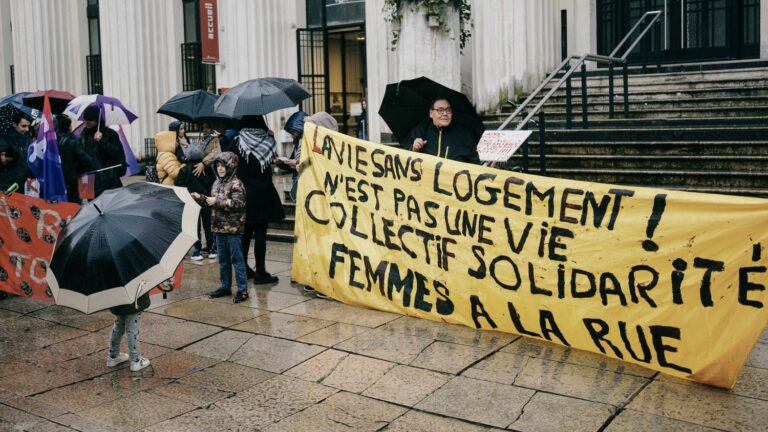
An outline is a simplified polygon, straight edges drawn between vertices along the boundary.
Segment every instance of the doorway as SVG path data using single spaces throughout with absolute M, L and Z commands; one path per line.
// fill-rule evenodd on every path
M 610 53 L 620 40 L 646 11 L 657 10 L 662 12 L 659 28 L 647 36 L 649 50 L 652 54 L 651 58 L 655 57 L 656 37 L 660 38 L 662 60 L 666 62 L 755 58 L 759 56 L 760 30 L 760 0 L 597 0 L 597 19 L 598 51 L 601 55 Z M 629 57 L 630 62 L 635 63 L 640 62 L 640 46 L 638 46 Z
M 329 80 L 328 87 L 330 94 L 330 104 L 328 111 L 337 121 L 341 132 L 354 136 L 361 136 L 359 129 L 363 128 L 366 122 L 361 120 L 363 102 L 366 92 L 366 64 L 365 33 L 362 28 L 329 30 L 328 34 L 329 72 Z

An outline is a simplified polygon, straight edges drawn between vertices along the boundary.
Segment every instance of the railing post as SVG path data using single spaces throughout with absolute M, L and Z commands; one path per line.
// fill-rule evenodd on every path
M 647 73 L 647 54 L 649 42 L 647 38 L 643 37 L 641 43 L 641 52 L 642 72 L 643 74 Z
M 657 73 L 661 73 L 661 66 L 662 44 L 662 39 L 661 41 L 662 34 L 660 21 L 658 21 L 654 24 L 656 27 L 656 65 Z
M 572 129 L 572 86 L 571 75 L 566 80 L 566 129 Z
M 614 65 L 612 61 L 609 64 L 609 71 L 608 75 L 609 85 L 609 118 L 612 119 L 614 118 Z
M 629 106 L 628 93 L 629 95 L 628 88 L 628 66 L 626 60 L 623 64 L 623 82 L 624 104 L 624 117 L 629 119 Z
M 582 62 L 581 67 L 581 88 L 582 110 L 582 127 L 587 130 L 588 127 L 588 113 L 587 96 L 587 72 L 586 63 Z
M 521 147 L 522 155 L 521 167 L 523 172 L 527 173 L 529 165 L 529 151 L 528 140 L 526 140 Z M 530 129 L 530 121 L 526 125 L 526 129 Z
M 539 111 L 539 144 L 538 148 L 539 158 L 539 164 L 540 174 L 546 175 L 546 152 L 545 145 L 546 141 L 545 136 L 545 115 L 544 111 Z

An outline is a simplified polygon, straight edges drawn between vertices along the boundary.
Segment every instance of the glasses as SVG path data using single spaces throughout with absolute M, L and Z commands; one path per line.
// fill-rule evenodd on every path
M 434 111 L 441 115 L 446 114 L 448 114 L 452 113 L 452 109 L 451 107 L 448 107 L 444 108 L 432 108 L 432 111 Z

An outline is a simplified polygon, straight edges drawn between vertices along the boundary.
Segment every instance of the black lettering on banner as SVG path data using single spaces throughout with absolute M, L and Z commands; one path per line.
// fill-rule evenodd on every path
M 526 210 L 525 214 L 530 216 L 533 212 L 532 196 L 534 195 L 542 202 L 546 202 L 547 212 L 548 217 L 552 218 L 554 214 L 554 200 L 555 190 L 554 186 L 541 193 L 532 182 L 526 185 Z
M 554 294 L 549 290 L 537 287 L 535 277 L 534 266 L 532 262 L 528 262 L 528 273 L 531 295 L 540 295 L 551 296 Z
M 571 289 L 571 294 L 573 298 L 589 298 L 595 296 L 597 287 L 596 284 L 595 276 L 591 273 L 585 270 L 578 269 L 574 268 L 571 273 L 571 279 L 570 283 Z M 577 279 L 579 275 L 586 276 L 589 283 L 589 288 L 587 291 L 579 292 L 577 289 Z
M 725 262 L 696 257 L 693 264 L 697 268 L 704 268 L 706 269 L 703 276 L 700 291 L 701 304 L 705 307 L 712 307 L 713 305 L 711 290 L 711 274 L 715 271 L 720 272 L 724 271 L 724 263 Z
M 450 191 L 446 190 L 440 188 L 439 181 L 440 169 L 442 168 L 443 162 L 437 162 L 434 169 L 433 187 L 433 191 L 442 195 L 451 196 Z
M 416 292 L 414 298 L 414 308 L 427 312 L 431 311 L 433 305 L 424 299 L 425 294 L 427 297 L 430 293 L 430 290 L 426 287 L 427 278 L 423 275 L 418 272 L 415 272 L 416 282 Z
M 362 268 L 356 264 L 362 259 L 361 254 L 355 250 L 349 249 L 348 253 L 350 260 L 349 266 L 350 268 L 348 284 L 355 288 L 362 289 L 366 288 L 364 284 L 356 280 L 355 279 L 355 274 Z
M 476 269 L 468 268 L 468 275 L 476 279 L 480 280 L 485 278 L 487 273 L 486 265 L 484 261 L 484 257 L 485 251 L 483 247 L 478 245 L 473 245 L 471 248 L 473 254 L 478 263 L 478 267 Z
M 631 268 L 629 275 L 629 283 L 630 297 L 633 303 L 639 303 L 638 293 L 653 309 L 657 307 L 656 303 L 652 300 L 648 294 L 648 292 L 655 287 L 658 281 L 659 274 L 658 271 L 647 265 L 636 265 Z M 645 283 L 638 281 L 637 272 L 648 272 L 651 276 L 651 280 Z
M 528 222 L 523 230 L 517 243 L 515 241 L 515 236 L 513 231 L 510 226 L 510 222 L 509 218 L 505 218 L 504 223 L 507 236 L 507 242 L 512 252 L 519 255 L 525 245 L 525 244 L 533 224 L 532 222 Z
M 322 148 L 321 149 L 321 153 L 325 157 L 330 161 L 332 160 L 332 148 L 334 147 L 334 143 L 333 139 L 330 135 L 326 135 L 324 139 L 323 140 Z
M 683 304 L 682 294 L 681 289 L 683 280 L 685 275 L 685 271 L 688 265 L 686 261 L 680 258 L 676 258 L 672 263 L 675 270 L 671 274 L 671 279 L 673 299 L 673 304 Z
M 504 194 L 503 203 L 504 207 L 509 208 L 515 211 L 520 211 L 521 207 L 518 205 L 513 203 L 512 200 L 519 200 L 522 196 L 509 190 L 513 184 L 514 185 L 520 186 L 524 184 L 524 180 L 514 177 L 508 177 L 505 182 L 504 187 Z
M 750 300 L 748 297 L 750 291 L 763 291 L 766 289 L 765 285 L 751 282 L 748 277 L 752 273 L 766 273 L 766 266 L 755 266 L 753 267 L 744 267 L 739 269 L 739 281 L 738 300 L 740 304 L 760 309 L 764 307 L 763 302 L 756 300 Z
M 527 330 L 523 325 L 520 315 L 515 307 L 513 303 L 508 301 L 508 307 L 510 318 L 516 330 L 519 334 L 539 338 L 542 336 L 532 331 Z
M 378 283 L 380 294 L 385 297 L 385 290 L 384 286 L 386 278 L 386 270 L 389 264 L 387 261 L 380 261 L 375 270 L 373 268 L 371 264 L 370 259 L 366 256 L 364 260 L 365 273 L 367 282 L 367 291 L 371 291 L 373 285 Z
M 645 337 L 644 331 L 640 325 L 636 325 L 636 333 L 642 353 L 642 357 L 640 357 L 632 347 L 632 345 L 629 340 L 626 328 L 628 327 L 625 322 L 619 320 L 619 331 L 625 346 L 631 357 L 636 360 L 645 363 L 650 363 L 651 359 L 651 353 Z
M 469 200 L 473 195 L 472 180 L 471 175 L 468 170 L 463 170 L 455 173 L 453 183 L 453 188 L 455 197 L 461 202 L 465 202 Z M 459 180 L 462 176 L 466 178 L 466 193 L 462 194 L 459 188 Z
M 604 195 L 601 199 L 600 203 L 598 204 L 592 191 L 587 191 L 584 198 L 582 206 L 582 213 L 580 222 L 581 226 L 585 226 L 589 214 L 589 210 L 591 207 L 594 214 L 593 221 L 593 226 L 596 228 L 600 228 L 603 220 L 607 212 L 610 202 L 610 198 L 608 195 Z
M 616 357 L 623 360 L 623 355 L 619 349 L 605 337 L 609 334 L 609 327 L 604 321 L 594 318 L 584 318 L 583 321 L 595 345 L 603 354 L 607 354 L 605 349 L 603 343 L 607 344 L 611 349 Z
M 545 310 L 539 310 L 540 320 L 540 327 L 543 335 L 547 340 L 552 341 L 551 334 L 558 338 L 563 345 L 567 346 L 571 346 L 567 341 L 557 325 L 553 315 L 551 311 Z
M 356 146 L 355 151 L 355 171 L 359 174 L 363 176 L 367 176 L 367 172 L 362 168 L 368 165 L 367 161 L 360 155 L 367 152 L 366 148 L 362 146 Z
M 621 209 L 621 202 L 623 197 L 630 197 L 634 196 L 634 191 L 623 189 L 609 189 L 608 192 L 614 195 L 614 204 L 612 208 L 610 219 L 607 227 L 609 230 L 613 230 L 618 216 Z
M 691 374 L 692 370 L 686 367 L 675 364 L 668 361 L 666 355 L 667 351 L 673 353 L 678 351 L 676 347 L 664 344 L 663 338 L 669 338 L 679 340 L 681 339 L 681 333 L 680 329 L 675 327 L 661 326 L 655 325 L 657 326 L 650 326 L 650 330 L 652 337 L 655 352 L 660 366 L 670 368 L 681 372 Z
M 556 252 L 558 249 L 567 250 L 567 245 L 559 241 L 562 238 L 567 238 L 574 239 L 574 233 L 570 230 L 562 228 L 553 225 L 549 238 L 549 252 L 548 256 L 550 260 L 557 261 L 566 261 L 567 257 Z
M 600 280 L 600 294 L 603 306 L 608 306 L 608 295 L 613 295 L 617 296 L 622 306 L 626 306 L 627 304 L 625 296 L 621 288 L 620 282 L 618 280 L 614 275 L 609 272 L 601 273 Z
M 311 207 L 311 201 L 314 196 L 319 195 L 323 195 L 323 191 L 315 190 L 311 190 L 307 195 L 305 199 L 305 210 L 309 218 L 314 222 L 320 225 L 327 225 L 330 221 L 327 219 L 321 219 L 312 212 Z
M 437 203 L 432 201 L 425 201 L 424 204 L 425 214 L 428 219 L 424 223 L 427 228 L 433 228 L 437 227 L 437 221 L 434 215 L 431 210 L 437 210 L 441 206 Z
M 329 266 L 329 278 L 332 279 L 335 277 L 336 269 L 336 262 L 343 263 L 345 258 L 339 253 L 347 254 L 349 250 L 345 245 L 338 243 L 333 243 L 331 249 L 331 254 Z
M 383 149 L 374 149 L 371 153 L 371 162 L 375 170 L 371 172 L 371 175 L 376 178 L 380 178 L 384 176 L 384 167 L 378 159 L 377 160 L 378 156 L 383 155 L 386 153 Z
M 515 262 L 509 257 L 501 255 L 492 260 L 489 268 L 491 276 L 498 285 L 504 289 L 515 291 L 520 287 L 522 281 L 519 269 Z M 499 274 L 509 275 L 510 271 L 497 271 L 497 266 L 502 262 L 507 262 L 511 265 L 516 281 L 513 283 L 508 283 L 502 282 L 499 278 Z
M 355 205 L 353 205 L 352 210 L 351 223 L 350 230 L 350 234 L 359 237 L 363 239 L 367 239 L 368 235 L 362 232 L 357 229 L 358 225 L 358 207 Z
M 440 281 L 434 280 L 433 285 L 435 291 L 439 297 L 436 301 L 436 310 L 438 314 L 443 315 L 451 315 L 454 310 L 454 305 L 452 301 L 449 296 L 450 293 L 448 288 Z
M 409 257 L 413 259 L 417 258 L 417 254 L 411 249 L 407 245 L 404 238 L 406 233 L 413 233 L 415 229 L 407 225 L 401 225 L 398 231 L 398 237 L 400 245 L 402 249 Z
M 345 180 L 345 187 L 346 199 L 351 202 L 356 203 L 357 201 L 354 192 L 356 191 L 355 184 L 358 180 L 354 177 L 347 177 Z
M 477 295 L 470 295 L 471 312 L 471 316 L 475 325 L 478 329 L 482 328 L 479 318 L 481 317 L 485 318 L 489 325 L 493 328 L 497 328 L 498 327 L 486 311 L 482 303 Z
M 580 221 L 576 218 L 571 216 L 567 216 L 566 213 L 567 209 L 581 210 L 583 206 L 571 203 L 568 202 L 569 195 L 580 195 L 584 194 L 584 190 L 569 188 L 565 188 L 562 195 L 561 199 L 560 212 L 560 216 L 559 220 L 568 223 L 576 224 Z
M 412 270 L 408 269 L 405 278 L 401 278 L 399 267 L 394 263 L 390 263 L 389 269 L 387 293 L 389 300 L 393 300 L 393 292 L 402 293 L 402 303 L 405 308 L 410 306 L 411 293 L 413 288 L 414 276 Z
M 498 195 L 501 190 L 495 187 L 487 187 L 484 189 L 489 195 L 487 199 L 482 198 L 478 195 L 480 195 L 480 183 L 487 180 L 492 182 L 496 178 L 495 174 L 486 173 L 482 173 L 477 176 L 475 182 L 475 186 L 476 200 L 479 204 L 484 205 L 494 205 L 498 199 Z

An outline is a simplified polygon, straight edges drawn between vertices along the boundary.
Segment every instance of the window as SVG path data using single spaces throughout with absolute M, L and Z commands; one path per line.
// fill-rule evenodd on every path
M 86 58 L 86 64 L 88 83 L 88 92 L 91 94 L 103 94 L 103 84 L 101 63 L 100 50 L 100 33 L 99 4 L 99 0 L 87 0 L 86 12 L 88 21 L 89 49 L 89 54 Z
M 183 0 L 183 6 L 184 43 L 181 46 L 181 52 L 183 88 L 184 91 L 195 90 L 212 90 L 216 89 L 215 71 L 215 65 L 207 64 L 202 64 L 202 47 L 200 41 L 200 27 L 199 0 Z

